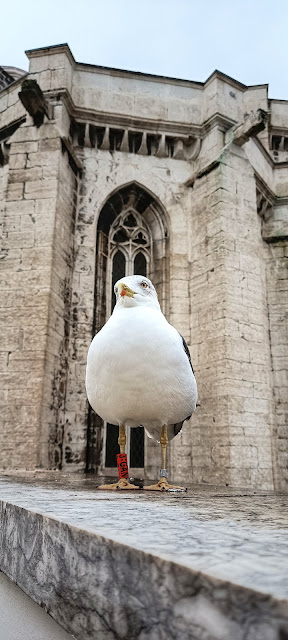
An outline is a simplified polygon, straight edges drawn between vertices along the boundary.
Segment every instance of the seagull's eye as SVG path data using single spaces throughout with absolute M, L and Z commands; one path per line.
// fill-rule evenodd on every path
M 118 292 L 118 287 L 115 286 L 114 289 L 114 293 L 117 294 Z
M 142 280 L 141 285 L 144 289 L 148 288 L 148 284 L 144 281 L 143 282 Z

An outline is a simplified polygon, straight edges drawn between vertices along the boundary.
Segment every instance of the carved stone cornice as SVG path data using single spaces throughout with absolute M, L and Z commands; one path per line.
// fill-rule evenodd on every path
M 202 137 L 214 128 L 219 128 L 224 134 L 234 126 L 238 124 L 236 121 L 223 115 L 218 112 L 215 113 L 201 125 L 200 129 Z
M 48 100 L 59 100 L 59 95 L 65 105 L 70 116 L 79 122 L 102 126 L 107 126 L 123 128 L 132 128 L 140 131 L 144 130 L 156 133 L 163 130 L 172 134 L 197 137 L 201 139 L 213 128 L 218 127 L 221 131 L 226 132 L 238 123 L 233 119 L 227 117 L 218 112 L 214 114 L 203 123 L 199 124 L 170 121 L 166 119 L 164 120 L 143 118 L 120 113 L 112 113 L 89 109 L 79 108 L 74 102 L 70 94 L 66 89 L 56 91 L 45 91 L 44 93 Z
M 76 147 L 94 147 L 104 150 L 115 150 L 136 153 L 143 155 L 155 155 L 159 157 L 168 157 L 190 161 L 195 160 L 199 154 L 203 137 L 211 130 L 217 126 L 224 134 L 236 124 L 234 120 L 217 113 L 202 124 L 193 124 L 137 117 L 119 113 L 111 113 L 102 111 L 80 108 L 75 105 L 69 92 L 64 89 L 59 91 L 46 91 L 45 95 L 48 101 L 59 101 L 59 95 L 65 105 L 74 125 L 74 131 L 70 131 L 72 144 Z M 118 139 L 113 143 L 112 138 L 118 135 Z M 137 140 L 136 147 L 133 141 L 133 136 Z
M 173 136 L 165 131 L 140 131 L 133 128 L 126 129 L 115 127 L 93 125 L 72 120 L 69 134 L 72 145 L 76 148 L 90 147 L 106 151 L 116 151 L 130 153 L 147 156 L 167 157 L 182 160 L 190 161 L 196 159 L 200 151 L 201 145 L 201 140 L 192 136 L 175 135 Z
M 45 91 L 44 94 L 47 99 L 59 102 L 59 97 L 63 102 L 71 118 L 82 124 L 90 124 L 96 126 L 107 126 L 112 128 L 127 129 L 131 128 L 136 130 L 157 133 L 164 131 L 168 134 L 198 137 L 202 138 L 202 125 L 190 123 L 170 121 L 166 119 L 163 120 L 150 118 L 143 118 L 122 113 L 101 111 L 94 109 L 87 109 L 76 106 L 69 92 L 65 89 L 57 91 Z

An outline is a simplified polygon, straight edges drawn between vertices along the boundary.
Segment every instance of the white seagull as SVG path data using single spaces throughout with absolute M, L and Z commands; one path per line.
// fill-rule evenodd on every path
M 186 488 L 168 485 L 166 465 L 166 450 L 168 442 L 180 432 L 184 421 L 190 418 L 196 407 L 197 397 L 197 388 L 188 348 L 184 339 L 173 326 L 168 323 L 161 311 L 155 288 L 149 279 L 140 275 L 124 277 L 115 284 L 116 304 L 111 316 L 103 328 L 95 336 L 89 348 L 86 375 L 86 389 L 89 402 L 96 413 L 104 420 L 119 427 L 119 444 L 121 454 L 125 454 L 126 436 L 125 428 L 143 426 L 149 436 L 161 442 L 162 454 L 162 464 L 159 483 L 143 489 L 161 491 Z M 112 485 L 101 485 L 105 489 L 139 489 L 130 483 L 127 476 Z

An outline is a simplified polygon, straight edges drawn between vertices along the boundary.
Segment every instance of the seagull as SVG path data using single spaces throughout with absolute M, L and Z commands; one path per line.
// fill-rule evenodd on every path
M 86 389 L 89 402 L 93 409 L 104 421 L 119 426 L 119 439 L 120 453 L 118 457 L 119 482 L 98 487 L 104 489 L 139 489 L 139 487 L 130 483 L 125 449 L 126 443 L 126 428 L 143 426 L 148 436 L 157 440 L 161 445 L 162 462 L 159 482 L 142 488 L 153 491 L 186 490 L 185 487 L 169 484 L 166 466 L 166 451 L 168 442 L 181 432 L 184 421 L 189 419 L 196 408 L 197 396 L 197 387 L 188 347 L 183 337 L 165 318 L 161 311 L 156 291 L 151 281 L 139 274 L 122 278 L 115 285 L 116 304 L 112 314 L 104 326 L 95 336 L 88 351 L 86 375 Z

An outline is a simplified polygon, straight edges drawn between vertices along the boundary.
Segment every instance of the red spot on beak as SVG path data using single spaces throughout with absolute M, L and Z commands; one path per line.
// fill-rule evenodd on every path
M 122 297 L 126 295 L 126 290 L 124 289 L 123 288 L 120 295 L 122 296 Z

